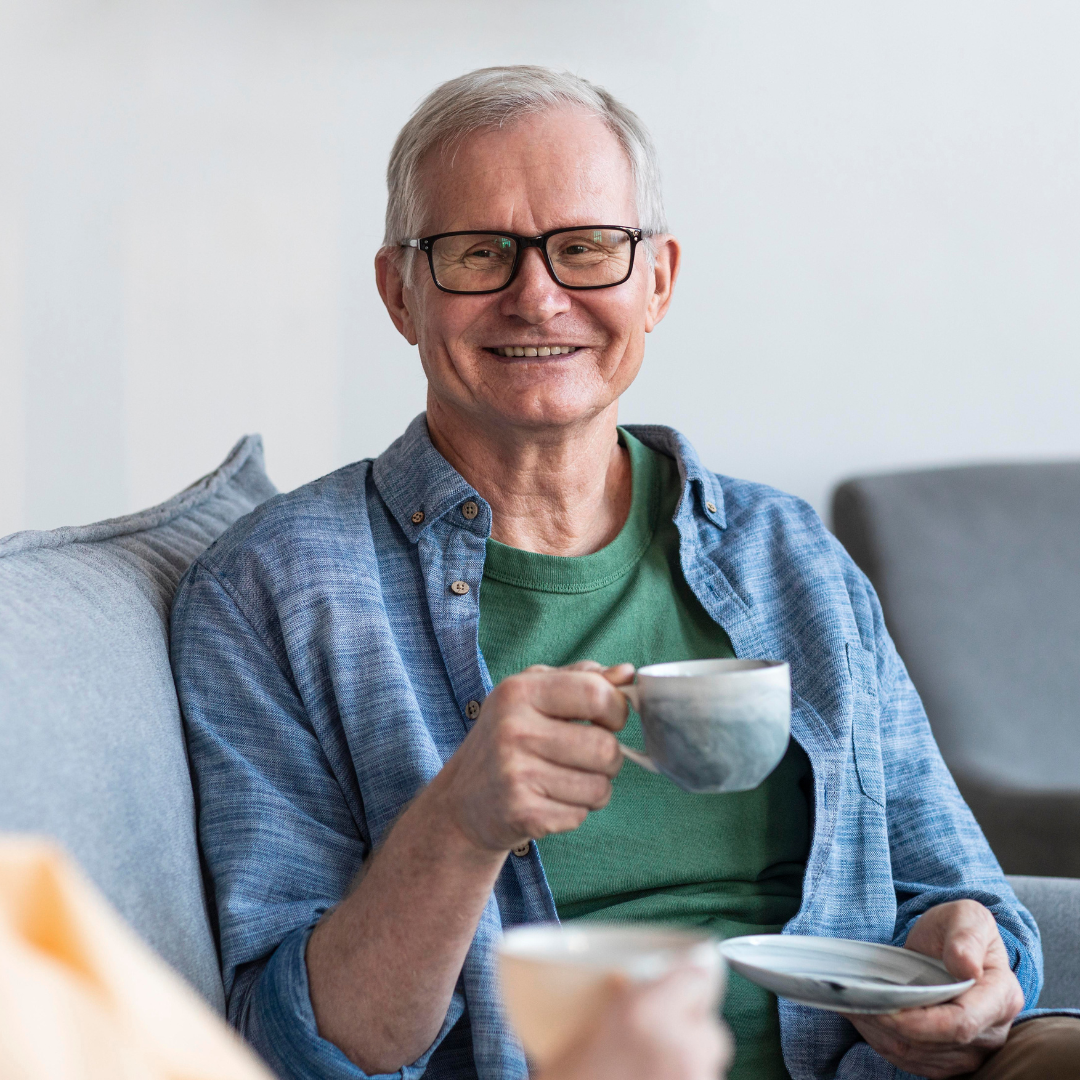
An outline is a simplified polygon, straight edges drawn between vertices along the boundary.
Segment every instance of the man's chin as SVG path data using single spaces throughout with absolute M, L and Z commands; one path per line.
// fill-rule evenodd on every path
M 601 399 L 591 387 L 587 392 L 575 387 L 503 387 L 487 385 L 481 400 L 473 403 L 468 410 L 472 421 L 486 426 L 512 428 L 527 432 L 539 432 L 570 428 L 594 419 L 617 400 L 605 394 Z
M 508 402 L 504 399 L 493 405 L 492 410 L 503 424 L 523 430 L 538 432 L 572 427 L 595 418 L 606 406 L 602 403 L 543 399 L 534 397 L 529 400 Z

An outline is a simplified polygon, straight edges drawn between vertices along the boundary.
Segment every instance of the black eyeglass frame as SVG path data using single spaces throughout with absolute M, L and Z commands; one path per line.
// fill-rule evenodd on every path
M 647 234 L 641 229 L 615 225 L 585 225 L 554 229 L 538 236 L 530 237 L 497 230 L 461 230 L 401 241 L 401 246 L 426 252 L 432 279 L 439 290 L 456 295 L 485 295 L 505 290 L 512 284 L 518 272 L 523 254 L 530 247 L 538 247 L 550 275 L 557 284 L 566 289 L 582 291 L 611 288 L 625 283 L 632 275 L 637 244 L 644 240 Z M 517 246 L 514 262 L 506 282 L 497 288 L 477 291 L 448 289 L 438 281 L 433 262 L 433 247 L 435 242 L 442 238 L 463 235 L 486 235 L 504 237 L 514 240 Z M 569 285 L 560 280 L 551 263 L 546 246 L 550 238 L 561 233 L 588 231 L 597 230 L 621 231 L 628 235 L 631 242 L 630 259 L 626 275 L 618 281 L 601 285 Z

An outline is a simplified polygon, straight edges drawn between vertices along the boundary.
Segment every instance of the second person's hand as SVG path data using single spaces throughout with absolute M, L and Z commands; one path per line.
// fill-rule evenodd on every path
M 699 968 L 687 966 L 649 983 L 616 982 L 612 987 L 612 997 L 598 1023 L 555 1061 L 542 1070 L 537 1080 L 719 1080 L 733 1058 L 733 1047 L 729 1032 L 718 1018 L 716 976 Z

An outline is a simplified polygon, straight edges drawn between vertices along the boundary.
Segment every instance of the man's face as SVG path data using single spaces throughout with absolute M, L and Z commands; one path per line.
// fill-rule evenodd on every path
M 537 429 L 586 421 L 612 404 L 633 381 L 643 358 L 644 336 L 665 313 L 679 255 L 674 241 L 661 238 L 655 270 L 639 244 L 631 279 L 613 288 L 584 291 L 565 289 L 550 277 L 540 251 L 532 247 L 523 253 L 516 278 L 503 292 L 481 295 L 447 294 L 434 285 L 423 253 L 417 255 L 410 275 L 402 282 L 391 261 L 382 256 L 377 263 L 380 289 L 397 326 L 410 342 L 417 344 L 435 403 L 478 421 Z M 571 225 L 638 225 L 631 167 L 617 139 L 599 118 L 570 108 L 542 112 L 508 129 L 483 131 L 470 137 L 451 155 L 434 154 L 423 167 L 427 215 L 420 235 L 463 230 L 499 230 L 530 236 Z M 570 347 L 572 352 L 546 356 L 508 357 L 502 353 L 507 346 L 530 348 Z

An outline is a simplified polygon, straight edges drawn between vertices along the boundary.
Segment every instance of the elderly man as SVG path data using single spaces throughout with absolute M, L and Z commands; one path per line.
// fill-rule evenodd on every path
M 617 402 L 642 365 L 645 337 L 668 311 L 680 253 L 664 224 L 654 149 L 640 121 L 605 92 L 578 78 L 525 67 L 479 70 L 436 89 L 403 128 L 390 160 L 386 242 L 376 259 L 377 284 L 393 323 L 418 350 L 428 381 L 427 409 L 386 452 L 271 501 L 238 524 L 191 567 L 174 606 L 173 653 L 198 791 L 200 832 L 216 910 L 231 1019 L 284 1077 L 523 1077 L 527 1065 L 498 1005 L 494 949 L 503 926 L 548 919 L 657 920 L 730 934 L 784 931 L 892 942 L 936 956 L 975 986 L 954 1003 L 883 1017 L 842 1017 L 782 1001 L 734 977 L 724 1011 L 738 1043 L 733 1076 L 883 1078 L 906 1072 L 940 1078 L 1009 1064 L 1012 1020 L 1039 995 L 1042 962 L 1036 926 L 1014 896 L 940 759 L 916 693 L 888 637 L 873 590 L 806 504 L 770 489 L 707 472 L 684 437 L 665 427 L 618 428 Z M 618 687 L 643 663 L 722 655 L 787 659 L 794 679 L 792 742 L 778 769 L 754 792 L 692 796 L 632 765 L 623 770 L 618 741 L 642 745 Z M 1032 1047 L 1054 1047 L 1054 1022 L 1036 1019 L 1015 1028 Z M 1055 1076 L 1032 1049 L 1018 1055 L 1036 1071 L 996 1075 Z

